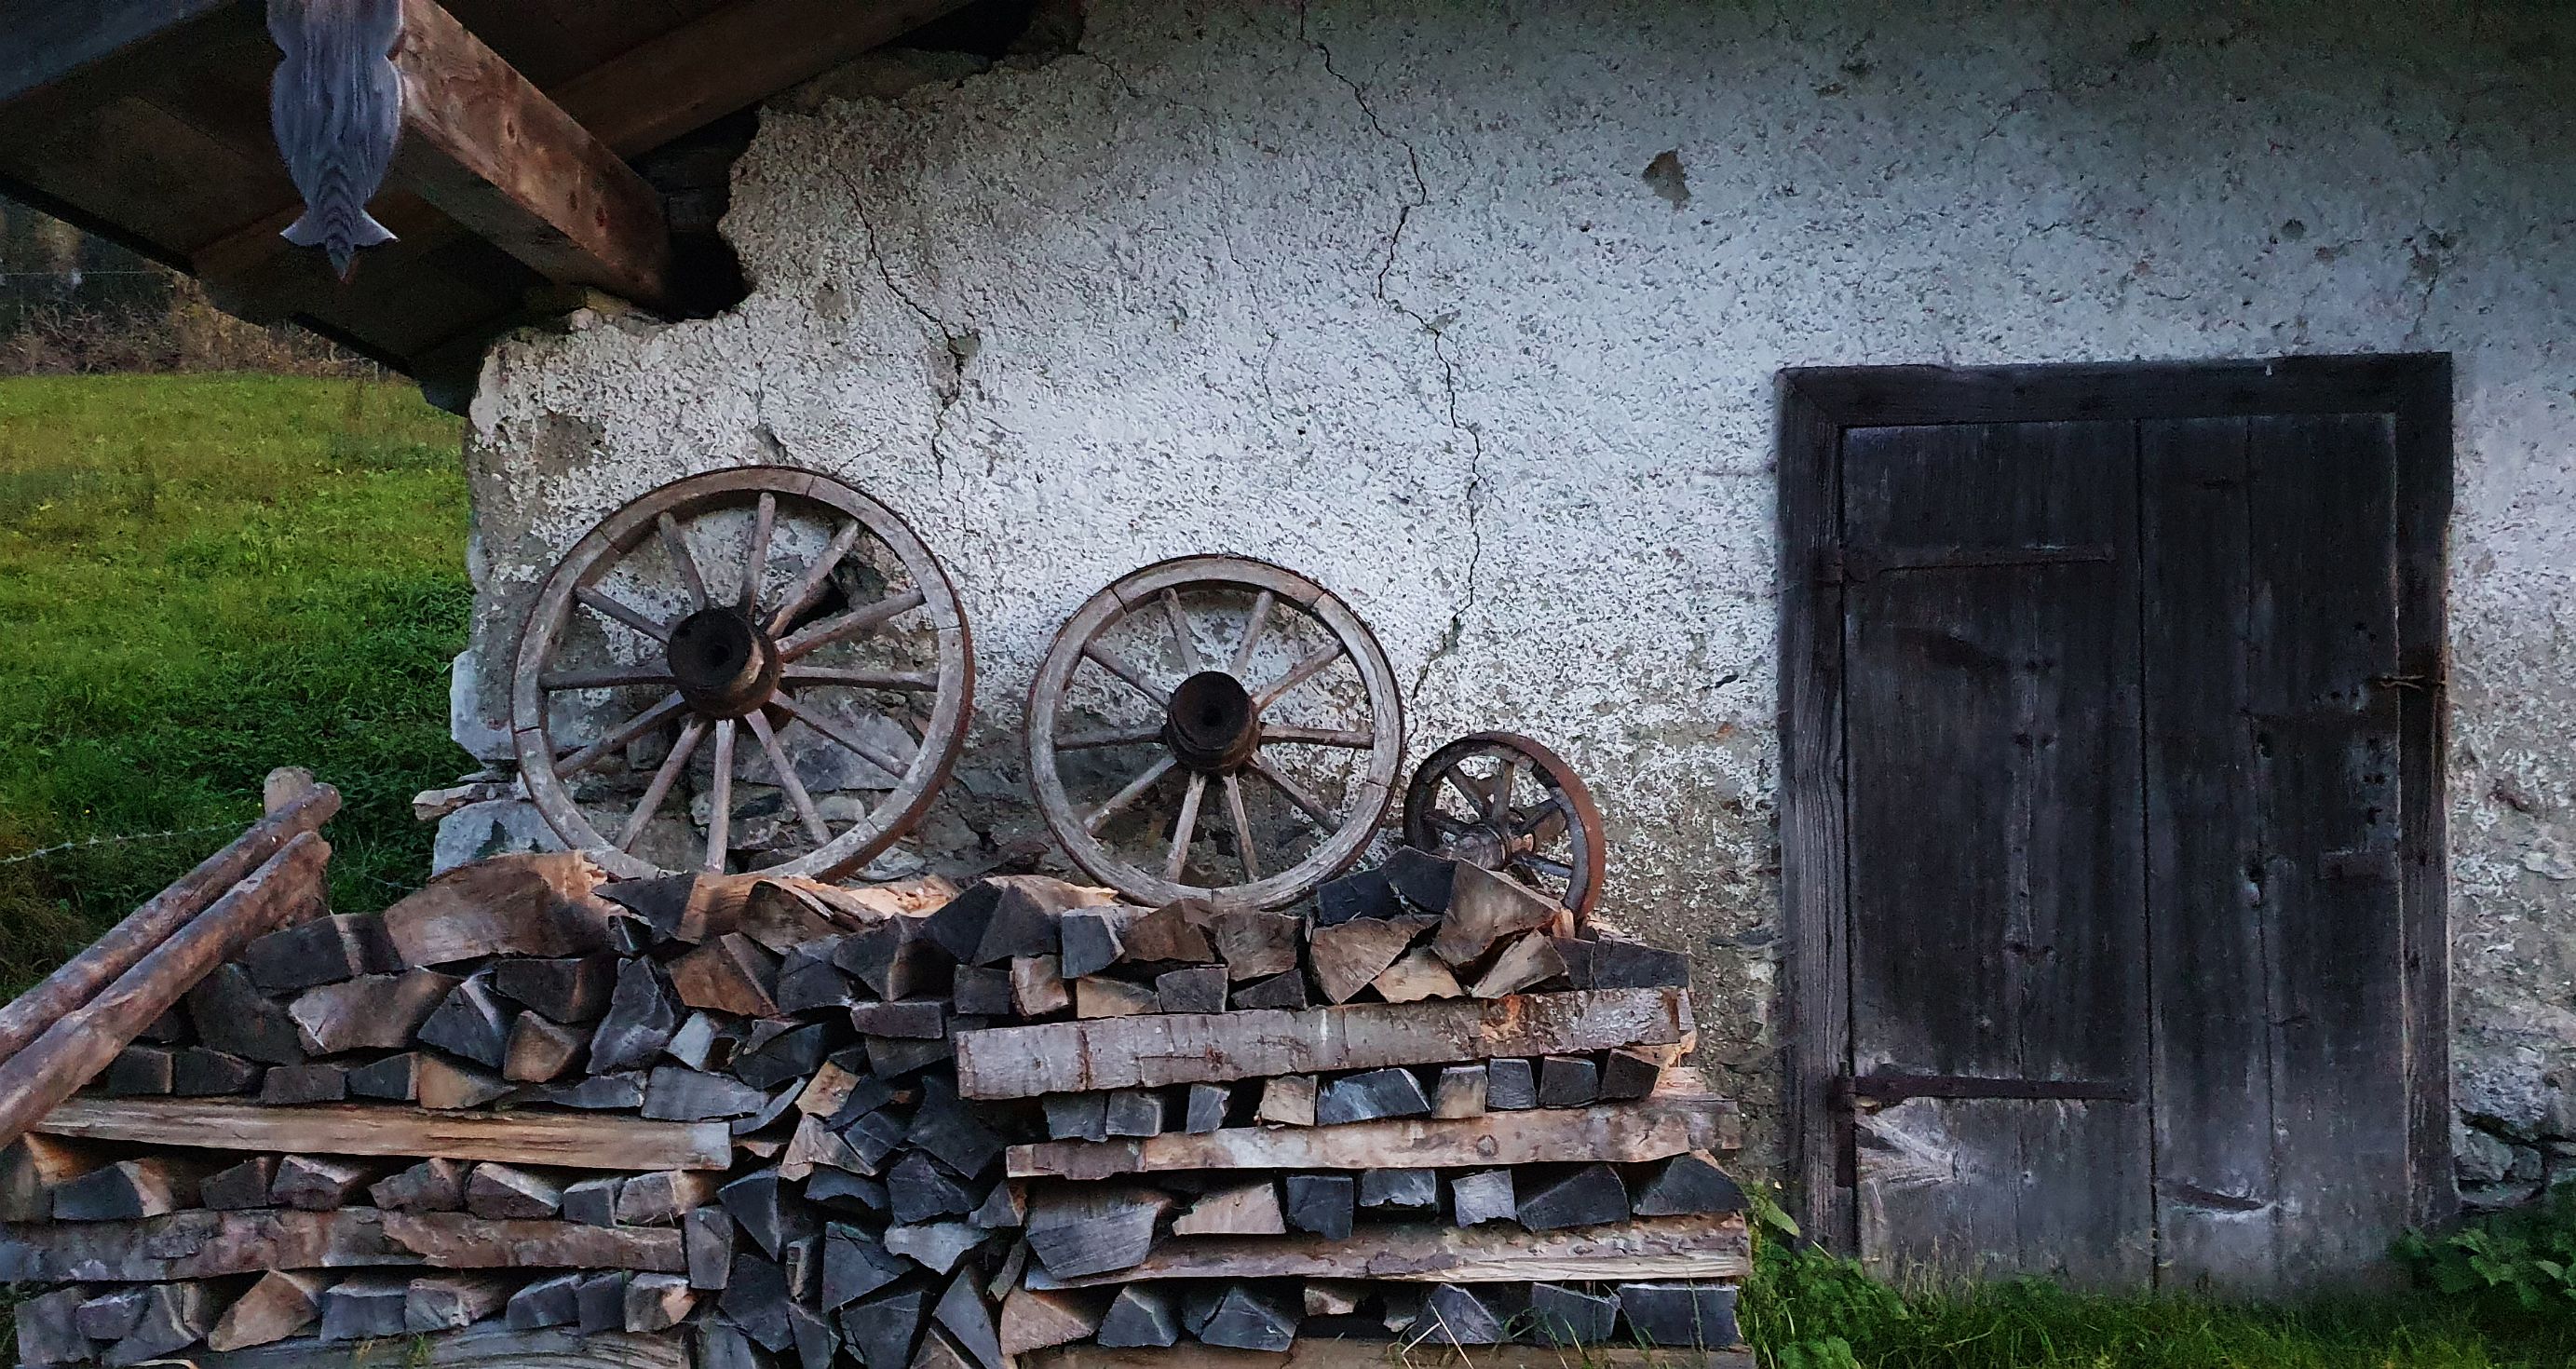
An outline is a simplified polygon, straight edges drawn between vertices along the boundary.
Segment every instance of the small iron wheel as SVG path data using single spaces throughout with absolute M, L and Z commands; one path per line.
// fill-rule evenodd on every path
M 1031 777 L 1038 807 L 1073 863 L 1134 902 L 1153 906 L 1192 896 L 1236 906 L 1277 907 L 1293 902 L 1359 859 L 1391 803 L 1403 749 L 1399 688 L 1380 645 L 1345 604 L 1316 584 L 1283 568 L 1242 558 L 1209 556 L 1169 560 L 1129 574 L 1086 602 L 1057 634 L 1033 682 L 1027 719 Z M 1211 805 L 1222 810 L 1222 830 L 1201 820 Z
M 694 854 L 687 867 L 722 872 L 737 845 L 759 843 L 763 871 L 828 878 L 865 864 L 907 833 L 926 811 L 961 749 L 973 691 L 971 640 L 950 581 L 919 537 L 886 506 L 827 477 L 790 469 L 759 466 L 692 476 L 657 489 L 612 514 L 574 546 L 542 584 L 521 636 L 513 678 L 512 729 L 529 795 L 558 836 L 620 878 L 676 873 L 637 848 L 651 832 L 663 857 Z M 655 823 L 676 790 L 682 819 L 704 835 Z
M 1601 817 L 1590 793 L 1568 763 L 1547 747 L 1527 737 L 1502 731 L 1467 735 L 1440 748 L 1417 767 L 1404 795 L 1403 826 L 1408 845 L 1502 873 L 1552 898 L 1570 911 L 1578 928 L 1587 920 L 1601 889 L 1605 850 Z

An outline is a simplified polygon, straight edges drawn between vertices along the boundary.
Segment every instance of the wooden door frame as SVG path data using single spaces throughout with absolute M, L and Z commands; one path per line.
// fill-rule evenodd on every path
M 2175 419 L 2321 413 L 2384 413 L 2393 419 L 2398 590 L 2397 625 L 2400 692 L 2400 906 L 2411 1221 L 2428 1225 L 2449 1217 L 2458 1204 L 2451 1166 L 2446 849 L 2443 774 L 2446 718 L 2446 532 L 2452 501 L 2452 364 L 2447 352 L 2224 361 L 1962 367 L 1914 366 L 1786 369 L 1779 374 L 1780 708 L 1782 771 L 1779 793 L 1782 903 L 1790 962 L 1785 1019 L 1787 1116 L 1807 1235 L 1846 1254 L 1858 1246 L 1853 1191 L 1839 1183 L 1832 1085 L 1848 1068 L 1851 1026 L 1840 562 L 1837 542 L 1842 434 L 1855 427 L 1972 423 Z

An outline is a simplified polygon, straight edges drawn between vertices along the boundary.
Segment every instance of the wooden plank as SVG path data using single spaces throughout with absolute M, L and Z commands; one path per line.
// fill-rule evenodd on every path
M 2382 392 L 2391 404 L 2396 481 L 2398 644 L 2401 668 L 2416 686 L 2399 690 L 2401 791 L 2400 884 L 2403 949 L 2413 1224 L 2427 1230 L 2447 1227 L 2457 1215 L 2451 1098 L 2446 760 L 2448 643 L 2445 602 L 2449 579 L 2446 537 L 2452 505 L 2453 379 L 2449 355 L 2394 359 L 2382 370 Z
M 1298 1340 L 1286 1353 L 1227 1349 L 1197 1344 L 1160 1348 L 1115 1348 L 1094 1344 L 1071 1345 L 1030 1352 L 1021 1358 L 1022 1369 L 1381 1369 L 1408 1361 L 1390 1341 L 1314 1338 Z M 1590 1369 L 1754 1369 L 1751 1352 L 1740 1350 L 1713 1351 L 1586 1345 L 1573 1361 Z M 1444 1343 L 1438 1347 L 1437 1363 L 1457 1369 L 1567 1369 L 1567 1351 L 1540 1346 L 1507 1345 L 1454 1347 Z
M 368 1208 L 346 1208 L 331 1212 L 190 1210 L 138 1221 L 69 1224 L 21 1224 L 0 1234 L 0 1281 L 148 1282 L 294 1269 L 420 1266 L 439 1268 L 593 1268 L 680 1272 L 686 1268 L 679 1231 L 593 1227 L 553 1221 L 487 1221 L 459 1213 L 397 1213 Z
M 1526 995 L 1487 1001 L 1355 1005 L 1299 1011 L 1255 1010 L 1203 1015 L 1156 1014 L 961 1032 L 955 1037 L 960 1093 L 973 1098 L 999 1098 L 1465 1060 L 1680 1042 L 1693 1028 L 1686 991 L 1667 988 Z
M 720 1170 L 731 1164 L 731 1138 L 724 1123 L 680 1124 L 623 1117 L 532 1112 L 462 1113 L 360 1104 L 272 1107 L 234 1102 L 147 1098 L 115 1099 L 81 1097 L 65 1101 L 31 1129 L 59 1136 L 212 1149 L 461 1159 L 606 1170 Z
M 385 1357 L 409 1369 L 691 1369 L 689 1340 L 679 1335 L 608 1332 L 584 1335 L 568 1327 L 517 1332 L 495 1321 L 454 1333 L 410 1338 Z M 304 1338 L 226 1353 L 196 1352 L 186 1358 L 200 1369 L 346 1369 L 371 1362 L 351 1342 Z
M 1515 1282 L 1535 1280 L 1735 1279 L 1750 1272 L 1749 1241 L 1742 1217 L 1733 1215 L 1641 1220 L 1534 1234 L 1505 1224 L 1470 1228 L 1426 1224 L 1378 1225 L 1357 1229 L 1349 1236 L 1167 1238 L 1139 1264 L 1098 1275 L 1062 1279 L 1032 1269 L 1027 1286 L 1038 1288 L 1087 1287 L 1166 1278 L 1359 1278 L 1406 1282 Z

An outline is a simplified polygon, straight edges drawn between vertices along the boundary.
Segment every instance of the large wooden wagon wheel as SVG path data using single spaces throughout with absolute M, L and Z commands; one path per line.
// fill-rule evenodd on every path
M 1406 791 L 1403 819 L 1407 844 L 1502 873 L 1556 900 L 1571 912 L 1579 927 L 1588 917 L 1600 893 L 1606 848 L 1600 814 L 1590 793 L 1568 763 L 1544 745 L 1513 732 L 1472 733 L 1442 747 L 1418 765 Z
M 1187 896 L 1265 908 L 1291 903 L 1362 855 L 1392 799 L 1403 747 L 1399 689 L 1382 649 L 1349 608 L 1315 583 L 1279 567 L 1234 557 L 1192 557 L 1159 563 L 1128 575 L 1088 601 L 1059 632 L 1033 682 L 1027 726 L 1033 790 L 1048 825 L 1074 864 L 1135 902 L 1157 905 Z
M 746 859 L 779 873 L 830 876 L 864 864 L 904 835 L 924 814 L 960 751 L 973 686 L 970 637 L 950 582 L 919 536 L 882 504 L 829 478 L 787 468 L 755 467 L 697 475 L 663 486 L 615 512 L 576 544 L 543 583 L 522 634 L 513 677 L 513 730 L 527 790 L 557 835 L 622 878 L 727 866 L 729 851 L 756 846 Z

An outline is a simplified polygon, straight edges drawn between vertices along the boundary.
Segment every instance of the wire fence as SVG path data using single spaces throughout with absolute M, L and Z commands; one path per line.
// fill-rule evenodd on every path
M 151 841 L 178 839 L 239 830 L 241 823 L 223 823 L 194 828 L 145 833 L 104 835 L 64 842 L 0 859 L 0 867 L 12 866 L 88 848 L 116 846 Z

